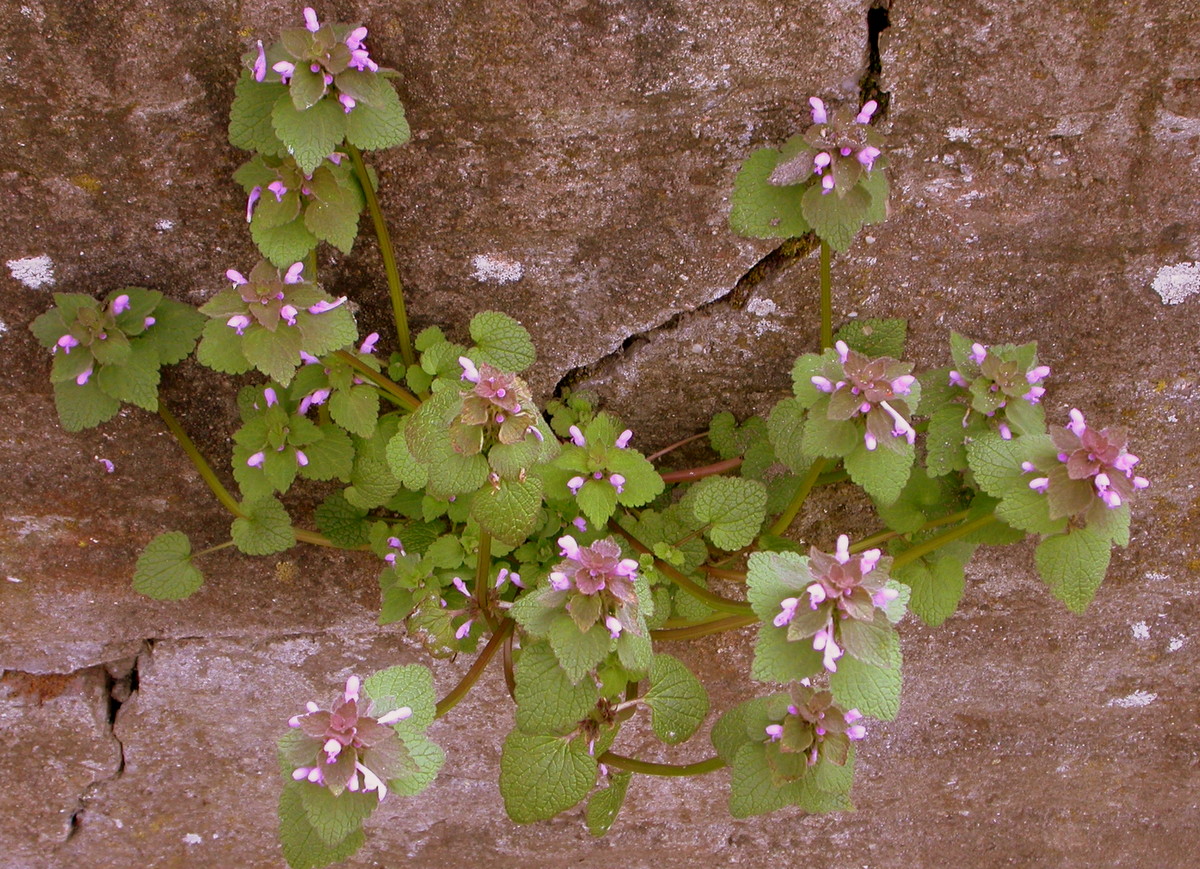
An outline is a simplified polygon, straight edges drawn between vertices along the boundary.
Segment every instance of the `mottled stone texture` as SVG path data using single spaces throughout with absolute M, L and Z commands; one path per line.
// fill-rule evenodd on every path
M 1080 405 L 1097 421 L 1127 424 L 1153 486 L 1137 505 L 1132 546 L 1117 555 L 1098 603 L 1072 618 L 1037 583 L 1026 546 L 979 556 L 960 612 L 937 631 L 905 622 L 906 696 L 897 722 L 873 725 L 861 752 L 856 815 L 729 821 L 723 807 L 726 772 L 687 782 L 638 779 L 610 837 L 591 841 L 576 814 L 521 829 L 504 820 L 495 785 L 499 741 L 511 721 L 501 685 L 489 681 L 432 731 L 451 758 L 426 798 L 385 803 L 354 866 L 559 865 L 599 862 L 656 867 L 801 861 L 830 866 L 1180 866 L 1192 863 L 1200 740 L 1197 653 L 1197 338 L 1200 298 L 1168 306 L 1151 287 L 1160 269 L 1200 260 L 1200 63 L 1195 48 L 1200 12 L 1188 2 L 895 1 L 880 46 L 895 190 L 891 217 L 835 263 L 837 316 L 912 316 L 912 358 L 941 365 L 951 328 L 988 342 L 1037 340 L 1052 369 L 1051 416 Z M 153 416 L 132 409 L 99 430 L 68 436 L 55 424 L 43 356 L 25 329 L 55 289 L 98 293 L 137 283 L 198 303 L 254 257 L 230 173 L 244 159 L 223 138 L 238 56 L 256 39 L 299 21 L 299 7 L 279 2 L 0 1 L 0 289 L 0 387 L 9 420 L 1 436 L 0 713 L 3 729 L 0 866 L 276 866 L 274 736 L 305 699 L 327 696 L 347 674 L 423 658 L 398 629 L 376 630 L 373 567 L 349 556 L 298 550 L 255 562 L 223 551 L 209 558 L 207 586 L 187 605 L 147 602 L 127 586 L 135 554 L 157 532 L 178 527 L 202 547 L 225 540 L 228 521 Z M 763 412 L 787 389 L 792 357 L 815 346 L 815 261 L 799 247 L 746 274 L 774 245 L 737 239 L 724 228 L 729 188 L 741 158 L 802 124 L 808 94 L 853 100 L 867 57 L 867 2 L 438 2 L 321 6 L 321 15 L 366 22 L 374 55 L 400 71 L 415 141 L 376 160 L 415 320 L 461 332 L 471 312 L 498 307 L 528 324 L 542 354 L 534 385 L 545 398 L 562 378 L 595 391 L 631 422 L 644 449 L 702 430 L 714 411 Z M 220 468 L 226 462 L 236 379 L 210 376 L 190 362 L 168 376 L 163 394 Z M 365 327 L 383 327 L 388 310 L 374 244 L 366 237 L 350 256 L 322 255 L 328 288 L 354 297 Z M 711 686 L 717 710 L 750 695 L 746 636 L 707 639 L 681 654 Z M 861 513 L 835 494 L 799 528 L 827 538 Z M 444 691 L 469 664 L 458 660 L 437 674 Z M 702 743 L 661 759 L 700 759 Z

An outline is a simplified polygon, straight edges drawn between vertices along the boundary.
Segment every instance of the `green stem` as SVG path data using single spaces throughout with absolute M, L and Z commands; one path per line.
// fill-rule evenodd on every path
M 820 330 L 822 350 L 833 347 L 832 317 L 831 264 L 831 249 L 828 243 L 822 240 L 820 247 L 820 307 L 821 325 Z
M 654 630 L 650 631 L 652 640 L 656 642 L 682 641 L 738 629 L 758 622 L 757 616 L 756 615 L 725 616 L 694 624 L 686 627 Z
M 176 418 L 166 407 L 160 398 L 158 412 L 168 429 L 192 462 L 198 472 L 219 502 L 236 518 L 246 518 L 237 500 L 221 482 L 211 467 Z
M 500 628 L 496 631 L 459 683 L 436 704 L 435 717 L 439 718 L 445 715 L 466 696 L 482 674 L 490 662 L 505 643 L 507 637 L 512 633 L 515 623 L 510 619 L 505 619 Z
M 882 531 L 864 538 L 850 546 L 850 552 L 855 553 L 878 546 L 897 537 L 902 536 L 902 532 L 890 531 Z M 956 513 L 928 521 L 921 526 L 920 531 L 929 530 L 936 527 L 961 521 L 969 516 L 970 510 L 963 510 Z
M 384 266 L 391 298 L 401 355 L 406 365 L 413 365 L 415 361 L 406 314 L 403 289 L 387 227 L 374 189 L 359 149 L 346 141 L 344 145 L 350 156 L 371 215 Z
M 714 566 L 704 565 L 700 568 L 705 571 L 708 575 L 725 580 L 744 583 L 747 579 L 747 574 L 742 571 L 738 571 L 720 568 Z
M 195 553 L 190 557 L 196 558 L 224 549 L 233 546 L 234 542 L 231 540 L 205 549 Z
M 680 765 L 650 762 L 615 754 L 611 752 L 605 752 L 596 759 L 600 763 L 626 771 L 650 775 L 676 777 L 699 775 L 719 770 L 727 765 L 721 757 L 716 756 L 695 763 Z
M 492 539 L 490 533 L 481 531 L 477 553 L 477 562 L 474 586 L 474 595 L 476 603 L 491 628 L 495 631 L 496 625 L 495 618 L 488 606 L 488 582 L 490 574 L 491 560 L 491 547 Z
M 710 432 L 706 431 L 688 437 L 667 446 L 648 456 L 647 459 L 652 462 L 683 446 L 708 436 Z
M 728 599 L 704 588 L 671 565 L 656 558 L 655 567 L 689 594 L 704 602 L 715 610 L 742 615 L 750 612 L 750 607 L 748 603 Z M 609 521 L 609 529 L 623 537 L 638 552 L 644 554 L 652 554 L 649 549 L 613 520 Z
M 334 355 L 340 360 L 351 366 L 364 377 L 377 386 L 400 405 L 414 411 L 420 407 L 421 402 L 416 397 L 381 373 L 371 368 L 354 354 L 344 350 L 338 350 Z
M 963 524 L 919 544 L 897 555 L 893 563 L 893 569 L 897 568 L 916 560 L 936 550 L 942 546 L 966 536 L 998 520 L 994 515 L 989 514 Z
M 684 482 L 721 474 L 736 469 L 742 465 L 743 460 L 740 456 L 702 467 L 672 471 L 661 473 L 662 480 L 667 483 Z
M 810 467 L 799 488 L 786 509 L 770 527 L 770 533 L 780 536 L 786 532 L 795 518 L 818 479 L 825 465 L 825 459 L 818 457 Z

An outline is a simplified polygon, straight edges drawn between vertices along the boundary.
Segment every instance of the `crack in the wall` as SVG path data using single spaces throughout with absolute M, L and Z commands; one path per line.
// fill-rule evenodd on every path
M 627 336 L 618 348 L 592 361 L 568 370 L 557 382 L 552 394 L 557 398 L 580 383 L 598 375 L 601 371 L 633 348 L 679 328 L 694 318 L 726 305 L 736 310 L 744 308 L 757 284 L 767 278 L 779 274 L 817 248 L 816 236 L 810 232 L 803 236 L 788 239 L 764 256 L 739 278 L 730 290 L 703 304 L 678 312 L 662 322 Z M 890 27 L 890 10 L 894 0 L 876 0 L 867 11 L 867 60 L 864 74 L 859 84 L 861 104 L 873 99 L 880 104 L 872 123 L 877 123 L 886 117 L 890 102 L 890 92 L 883 90 L 882 55 L 880 45 L 880 34 Z
M 65 845 L 80 831 L 82 815 L 101 790 L 122 776 L 125 768 L 125 747 L 116 732 L 116 725 L 121 711 L 125 704 L 135 696 L 139 688 L 139 672 L 143 656 L 151 654 L 153 641 L 147 640 L 138 654 L 132 657 L 106 663 L 99 666 L 103 669 L 106 698 L 103 723 L 106 728 L 106 734 L 117 747 L 117 761 L 111 773 L 92 782 L 78 796 L 75 808 L 68 819 L 67 832 L 59 846 Z

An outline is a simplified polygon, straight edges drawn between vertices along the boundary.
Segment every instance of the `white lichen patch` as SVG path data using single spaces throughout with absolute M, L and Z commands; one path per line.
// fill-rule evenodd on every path
M 1131 625 L 1132 635 L 1135 640 L 1144 640 L 1149 639 L 1150 633 L 1148 625 L 1142 620 Z
M 763 317 L 768 316 L 776 312 L 778 308 L 775 302 L 770 299 L 754 298 L 747 303 L 746 310 L 750 313 L 758 317 Z
M 155 229 L 160 232 L 170 231 L 170 230 L 174 229 L 175 224 L 173 220 L 165 219 L 159 219 L 155 224 Z
M 524 269 L 521 263 L 506 257 L 497 255 L 480 254 L 475 256 L 471 262 L 474 268 L 473 277 L 478 281 L 503 284 L 518 281 L 523 277 Z
M 970 140 L 973 131 L 968 127 L 964 126 L 952 126 L 945 129 L 946 137 L 952 142 L 966 142 Z
M 183 842 L 189 845 L 200 844 L 203 842 L 203 838 L 199 834 L 193 833 L 188 833 L 183 836 Z
M 1147 706 L 1157 698 L 1157 694 L 1141 690 L 1137 690 L 1125 697 L 1112 699 L 1105 705 L 1111 707 L 1115 706 L 1122 708 L 1138 708 Z
M 41 255 L 10 260 L 6 263 L 13 278 L 32 289 L 39 289 L 43 287 L 53 286 L 55 282 L 54 271 L 54 265 L 49 255 Z
M 1188 262 L 1160 268 L 1152 282 L 1152 288 L 1161 298 L 1164 304 L 1172 305 L 1179 304 L 1200 291 L 1200 262 Z
M 0 320 L 0 337 L 3 337 L 7 332 L 9 327 L 4 321 Z
M 1168 651 L 1173 652 L 1178 651 L 1185 644 L 1186 637 L 1182 636 L 1178 636 L 1170 638 L 1168 645 Z

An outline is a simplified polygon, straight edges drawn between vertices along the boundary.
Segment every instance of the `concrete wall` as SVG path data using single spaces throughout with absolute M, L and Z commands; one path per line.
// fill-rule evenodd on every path
M 794 810 L 736 823 L 724 811 L 727 772 L 687 781 L 637 779 L 612 834 L 594 842 L 576 813 L 521 829 L 504 819 L 496 786 L 499 741 L 512 723 L 501 684 L 492 679 L 432 730 L 451 755 L 439 781 L 419 800 L 390 799 L 369 824 L 369 844 L 349 865 L 689 865 L 804 861 L 827 866 L 1186 866 L 1199 817 L 1195 787 L 1200 748 L 1196 436 L 1200 262 L 1200 9 L 1189 1 L 895 0 L 880 42 L 880 86 L 890 93 L 893 216 L 835 262 L 836 316 L 911 316 L 912 357 L 925 366 L 943 364 L 951 328 L 988 342 L 1036 340 L 1053 371 L 1050 416 L 1080 405 L 1096 420 L 1127 425 L 1153 487 L 1137 503 L 1131 547 L 1117 554 L 1097 604 L 1073 618 L 1040 587 L 1026 546 L 985 553 L 973 564 L 962 609 L 938 631 L 902 624 L 907 680 L 899 719 L 873 726 L 860 752 L 855 815 L 807 818 Z M 132 408 L 101 429 L 69 436 L 56 425 L 45 358 L 26 328 L 55 290 L 97 293 L 136 283 L 197 304 L 255 259 L 230 173 L 244 157 L 225 142 L 237 58 L 255 40 L 300 22 L 298 5 L 224 0 L 4 0 L 0 8 L 0 284 L 0 393 L 10 416 L 0 435 L 0 733 L 0 864 L 13 867 L 276 866 L 274 737 L 307 698 L 328 696 L 347 674 L 423 659 L 398 628 L 377 629 L 375 565 L 348 556 L 297 549 L 269 560 L 213 555 L 205 588 L 185 605 L 140 599 L 127 582 L 139 549 L 160 530 L 183 529 L 200 547 L 226 540 L 228 520 L 153 416 Z M 373 55 L 399 71 L 414 142 L 376 160 L 414 320 L 462 333 L 475 310 L 503 309 L 530 327 L 542 360 L 533 384 L 544 399 L 561 383 L 593 389 L 632 424 L 644 449 L 702 430 L 714 411 L 763 412 L 788 389 L 791 359 L 816 345 L 815 259 L 730 235 L 724 222 L 739 161 L 805 124 L 807 96 L 854 100 L 869 56 L 867 2 L 403 0 L 319 6 L 322 17 L 365 22 Z M 226 466 L 237 382 L 186 363 L 166 378 L 163 395 L 217 466 Z M 351 255 L 322 255 L 329 290 L 353 296 L 365 327 L 385 327 L 389 311 L 376 249 L 367 236 Z M 717 710 L 751 694 L 748 636 L 727 635 L 678 651 L 709 685 Z M 863 520 L 856 502 L 830 497 L 799 530 Z M 706 755 L 701 743 L 662 756 L 680 762 Z M 470 662 L 437 670 L 444 691 Z

